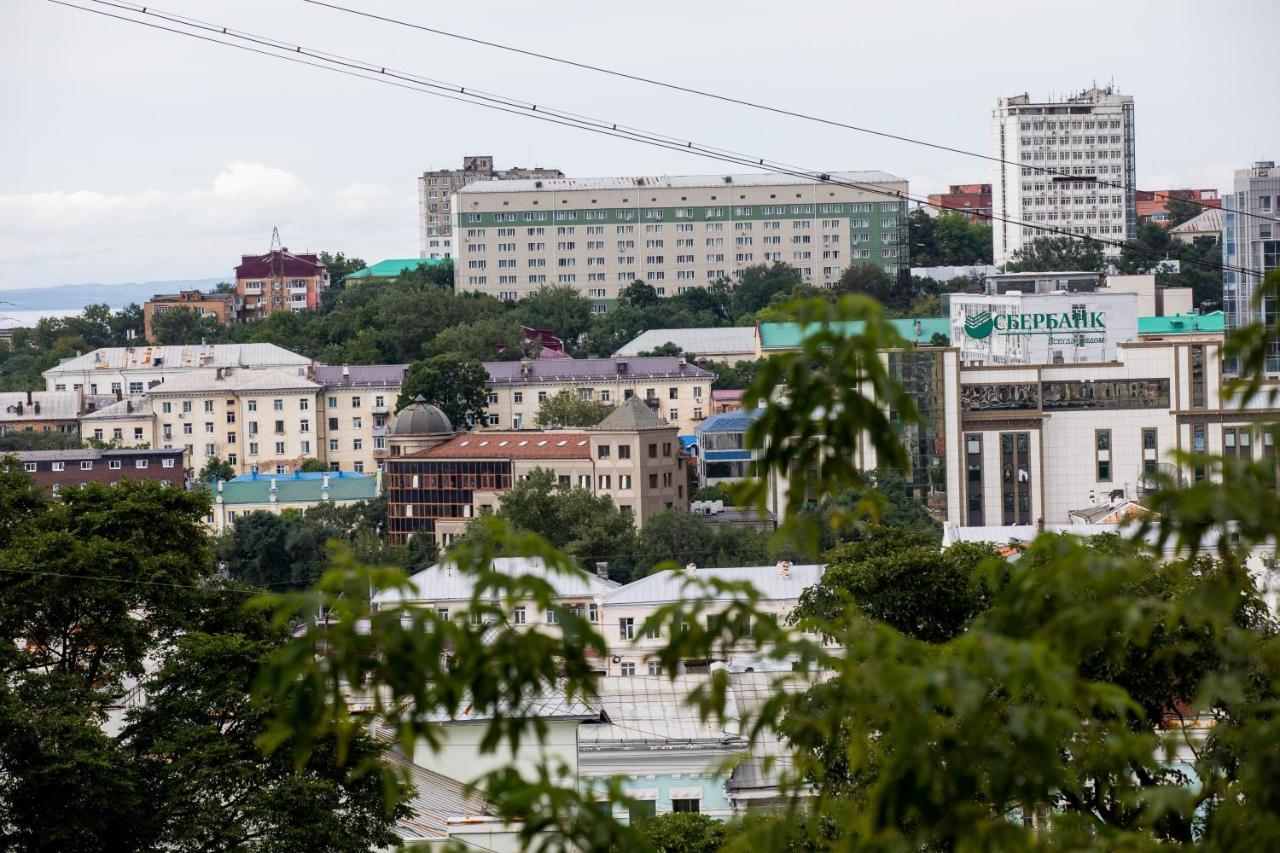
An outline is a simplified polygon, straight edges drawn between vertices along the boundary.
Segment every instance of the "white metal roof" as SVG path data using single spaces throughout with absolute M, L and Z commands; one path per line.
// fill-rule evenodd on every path
M 162 368 L 168 370 L 232 367 L 272 367 L 307 366 L 312 362 L 309 358 L 270 343 L 253 343 L 249 344 L 225 344 L 119 347 L 97 349 L 87 354 L 65 360 L 44 372 L 45 376 L 97 370 L 133 370 Z
M 617 189 L 636 189 L 711 188 L 731 186 L 785 186 L 818 184 L 816 180 L 774 173 L 751 173 L 743 174 L 562 178 L 477 181 L 458 189 L 458 194 Z M 904 182 L 904 179 L 882 171 L 845 171 L 828 173 L 832 179 L 848 183 L 881 183 Z
M 673 680 L 664 676 L 604 677 L 597 684 L 598 704 L 609 722 L 579 727 L 579 745 L 589 749 L 616 747 L 634 748 L 637 744 L 744 747 L 745 743 L 736 724 L 738 713 L 732 691 L 727 695 L 725 725 L 713 718 L 702 720 L 697 710 L 686 703 L 693 688 L 708 684 L 710 675 L 681 675 Z
M 527 719 L 592 721 L 601 717 L 597 703 L 585 701 L 577 696 L 570 698 L 560 686 L 547 686 L 530 695 L 523 697 L 516 703 L 504 702 L 498 711 L 502 716 Z M 495 716 L 495 711 L 490 709 L 478 710 L 472 707 L 464 696 L 457 714 L 449 715 L 441 709 L 420 711 L 419 718 L 438 723 L 471 723 L 492 720 Z
M 87 413 L 81 416 L 82 421 L 89 420 L 122 418 L 142 418 L 149 417 L 152 413 L 151 401 L 145 396 L 133 395 L 101 407 L 95 411 Z
M 72 391 L 17 391 L 13 392 L 0 392 L 0 420 L 12 422 L 17 421 L 73 420 L 78 418 L 81 400 L 79 393 Z M 19 407 L 23 408 L 21 415 L 16 411 Z
M 685 570 L 668 570 L 654 573 L 610 592 L 606 599 L 606 605 L 666 603 L 700 597 L 706 600 L 735 600 L 738 596 L 722 592 L 711 592 L 704 596 L 697 586 L 697 581 L 717 580 L 738 582 L 748 581 L 768 600 L 778 601 L 797 600 L 804 589 L 819 582 L 825 570 L 825 565 L 806 564 L 790 566 L 789 578 L 784 579 L 782 570 L 777 565 L 750 567 L 700 568 L 692 575 Z
M 212 391 L 264 391 L 297 389 L 318 390 L 321 386 L 301 375 L 295 370 L 257 369 L 232 370 L 220 377 L 213 371 L 204 371 L 165 378 L 163 382 L 149 389 L 149 394 L 190 393 Z
M 667 343 L 674 343 L 684 352 L 695 354 L 712 353 L 752 353 L 755 349 L 755 327 L 665 329 L 657 329 L 645 331 L 617 351 L 614 356 L 636 357 L 641 353 L 651 351 Z
M 374 599 L 375 605 L 393 605 L 402 601 L 411 602 L 463 601 L 470 600 L 474 586 L 474 576 L 460 571 L 452 564 L 445 563 L 432 566 L 411 576 L 409 580 L 413 590 L 407 597 L 397 589 L 387 590 L 377 594 Z M 608 590 L 620 588 L 618 584 L 580 570 L 565 574 L 549 571 L 541 558 L 509 557 L 493 559 L 493 570 L 512 576 L 536 576 L 547 580 L 561 598 L 580 598 L 602 597 Z

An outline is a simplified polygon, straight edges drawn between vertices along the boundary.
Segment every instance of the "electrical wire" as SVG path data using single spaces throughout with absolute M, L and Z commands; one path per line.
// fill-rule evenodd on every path
M 59 0 L 45 0 L 50 3 L 216 44 L 394 86 L 418 92 L 591 132 L 751 168 L 757 168 L 810 181 L 864 191 L 885 197 L 923 204 L 928 202 L 912 195 L 880 186 L 861 183 L 751 155 L 744 155 L 690 141 L 680 142 L 674 138 L 603 120 L 584 117 L 552 108 L 461 86 L 403 74 L 387 67 L 348 58 L 337 59 L 321 52 L 205 22 L 193 23 L 149 7 L 135 7 L 106 0 L 88 0 L 100 5 L 151 16 L 243 40 L 248 39 L 289 52 L 276 53 Z M 994 214 L 991 218 L 1044 234 L 1052 234 L 1112 248 L 1124 249 L 1153 258 L 1167 259 L 1168 255 L 1118 240 L 1074 233 L 1066 229 L 1030 223 Z M 1209 269 L 1234 271 L 1244 276 L 1260 277 L 1261 273 L 1242 267 L 1183 257 L 1182 262 Z M 941 209 L 966 212 L 962 209 L 945 205 L 932 205 Z M 307 56 L 320 62 L 309 61 L 299 56 Z
M 1041 174 L 1080 180 L 1085 178 L 1051 168 L 985 154 L 877 129 L 855 125 L 833 119 L 666 81 L 466 35 L 320 0 L 302 0 L 307 3 L 366 18 L 543 60 L 696 96 L 834 127 L 980 159 L 995 163 L 1033 170 Z M 1093 178 L 1093 184 L 1137 193 L 1136 186 Z M 1238 214 L 1272 222 L 1280 222 L 1274 218 L 1247 211 L 1233 211 Z M 1192 199 L 1180 199 L 1203 209 L 1219 209 L 1214 206 Z

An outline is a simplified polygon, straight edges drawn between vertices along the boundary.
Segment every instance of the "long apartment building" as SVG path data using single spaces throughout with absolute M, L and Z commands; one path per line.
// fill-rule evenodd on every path
M 43 372 L 47 391 L 82 391 L 87 395 L 140 395 L 167 379 L 190 374 L 211 373 L 219 369 L 280 369 L 303 373 L 312 364 L 311 359 L 273 344 L 239 344 L 140 346 L 102 348 L 68 359 Z
M 540 406 L 546 400 L 565 390 L 607 408 L 619 406 L 634 397 L 646 403 L 651 410 L 682 433 L 689 434 L 710 412 L 710 390 L 715 374 L 680 357 L 656 357 L 571 359 L 567 358 L 532 359 L 515 362 L 486 362 L 489 394 L 485 420 L 480 429 L 534 429 Z
M 453 206 L 457 287 L 514 301 L 550 284 L 569 285 L 595 301 L 596 311 L 605 312 L 623 288 L 637 280 L 648 282 L 664 297 L 739 275 L 749 266 L 779 262 L 790 264 L 814 285 L 831 286 L 851 264 L 877 264 L 896 277 L 907 266 L 909 254 L 905 239 L 907 181 L 881 171 L 832 173 L 838 184 L 771 174 L 555 179 L 477 182 L 458 189 Z
M 1056 236 L 1052 229 L 1121 242 L 1137 236 L 1137 216 L 1135 191 L 1134 103 L 1132 96 L 1118 94 L 1112 87 L 1095 87 L 1063 100 L 1032 101 L 1027 94 L 1000 99 L 992 118 L 993 155 L 1003 162 L 995 162 L 992 195 L 995 265 L 1005 265 L 1016 252 L 1038 236 Z M 1108 254 L 1118 254 L 1118 249 L 1107 249 Z
M 418 179 L 421 249 L 422 259 L 446 259 L 452 257 L 452 195 L 463 187 L 476 181 L 558 178 L 565 177 L 560 170 L 540 167 L 526 168 L 495 169 L 492 155 L 470 155 L 464 157 L 462 168 L 425 171 Z

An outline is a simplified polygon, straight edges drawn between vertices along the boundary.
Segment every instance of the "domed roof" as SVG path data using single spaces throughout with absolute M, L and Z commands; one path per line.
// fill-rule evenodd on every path
M 397 436 L 452 434 L 454 430 L 449 418 L 437 407 L 428 403 L 420 394 L 414 401 L 396 414 L 389 433 Z

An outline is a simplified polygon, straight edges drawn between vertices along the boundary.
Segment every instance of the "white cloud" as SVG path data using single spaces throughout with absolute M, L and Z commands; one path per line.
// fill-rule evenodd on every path
M 379 183 L 355 182 L 333 189 L 322 188 L 284 169 L 259 162 L 238 161 L 227 164 L 206 187 L 181 190 L 148 190 L 111 194 L 88 190 L 0 194 L 0 288 L 38 286 L 81 281 L 117 281 L 216 275 L 230 270 L 242 254 L 266 249 L 272 228 L 279 225 L 285 244 L 296 250 L 339 250 L 376 260 L 386 256 L 416 255 L 416 199 L 409 187 L 400 192 Z M 31 270 L 40 270 L 36 281 L 29 277 Z

